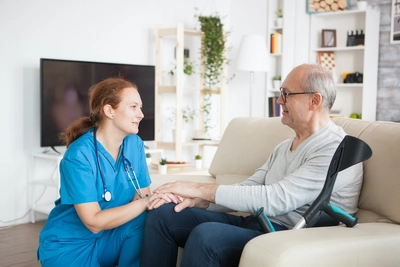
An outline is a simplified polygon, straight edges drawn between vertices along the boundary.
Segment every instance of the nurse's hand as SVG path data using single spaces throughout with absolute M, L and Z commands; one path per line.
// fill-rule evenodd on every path
M 178 204 L 182 202 L 183 200 L 183 198 L 179 196 L 175 195 L 171 193 L 155 193 L 149 197 L 148 202 L 147 209 L 150 210 L 157 208 L 167 203 L 172 203 Z

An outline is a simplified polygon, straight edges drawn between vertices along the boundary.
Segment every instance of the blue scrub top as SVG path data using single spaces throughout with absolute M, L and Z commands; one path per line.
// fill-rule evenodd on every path
M 104 231 L 94 234 L 81 221 L 73 205 L 83 203 L 98 202 L 102 210 L 120 206 L 129 203 L 133 198 L 136 192 L 126 172 L 123 156 L 131 163 L 141 188 L 147 188 L 151 183 L 146 161 L 143 141 L 136 135 L 129 135 L 124 139 L 123 146 L 116 162 L 97 140 L 99 161 L 104 177 L 107 189 L 112 195 L 111 201 L 107 202 L 102 198 L 104 188 L 99 168 L 94 144 L 93 129 L 90 130 L 73 142 L 68 148 L 60 164 L 60 198 L 55 201 L 56 205 L 51 212 L 43 229 L 40 234 L 38 256 L 41 261 L 62 253 L 89 245 L 102 236 Z M 130 178 L 135 179 L 132 172 Z M 122 150 L 124 155 L 121 155 Z

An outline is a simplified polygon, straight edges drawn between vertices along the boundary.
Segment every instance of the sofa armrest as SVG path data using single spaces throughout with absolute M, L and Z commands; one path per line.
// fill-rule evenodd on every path
M 272 233 L 262 235 L 253 239 L 247 243 L 243 251 L 239 267 L 267 266 L 347 266 L 351 267 L 358 266 L 398 266 L 400 259 L 400 253 L 397 251 L 400 246 L 400 225 L 384 223 L 361 223 L 352 228 L 348 228 L 344 226 L 313 228 L 308 228 L 297 230 L 291 230 Z
M 164 175 L 158 174 L 153 174 L 155 175 L 151 175 L 152 184 L 150 186 L 151 190 L 155 190 L 158 187 L 168 182 L 172 182 L 178 180 L 183 180 L 196 182 L 207 183 L 214 183 L 217 181 L 216 180 L 213 176 L 209 175 L 186 175 L 168 174 Z

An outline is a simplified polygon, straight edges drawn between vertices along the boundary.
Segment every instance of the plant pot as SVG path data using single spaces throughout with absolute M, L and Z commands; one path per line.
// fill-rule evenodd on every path
M 152 161 L 152 158 L 146 158 L 146 161 L 147 165 L 150 165 Z
M 195 160 L 195 168 L 198 169 L 202 169 L 203 165 L 203 160 L 201 159 L 197 160 Z
M 276 90 L 280 90 L 281 84 L 281 80 L 273 80 L 273 89 Z
M 167 172 L 167 167 L 169 166 L 165 165 L 160 165 L 159 163 L 158 168 L 159 175 L 160 174 L 166 174 Z
M 283 24 L 283 18 L 277 18 L 275 21 L 275 26 L 278 28 L 282 28 Z
M 359 1 L 358 0 L 357 5 L 358 10 L 366 10 L 367 8 L 368 2 L 366 1 Z

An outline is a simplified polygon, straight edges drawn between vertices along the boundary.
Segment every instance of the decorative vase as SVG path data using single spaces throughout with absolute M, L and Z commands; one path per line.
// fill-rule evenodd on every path
M 368 2 L 366 1 L 359 1 L 358 0 L 357 5 L 358 10 L 366 10 L 367 8 Z
M 278 28 L 282 28 L 283 24 L 283 18 L 277 18 L 275 21 L 275 26 Z
M 203 160 L 201 159 L 197 160 L 195 160 L 195 168 L 198 169 L 202 169 L 203 165 Z
M 281 84 L 281 80 L 273 80 L 273 89 L 276 90 L 280 90 Z
M 159 163 L 158 168 L 159 174 L 166 174 L 167 172 L 167 167 L 169 166 L 165 165 L 160 165 Z

